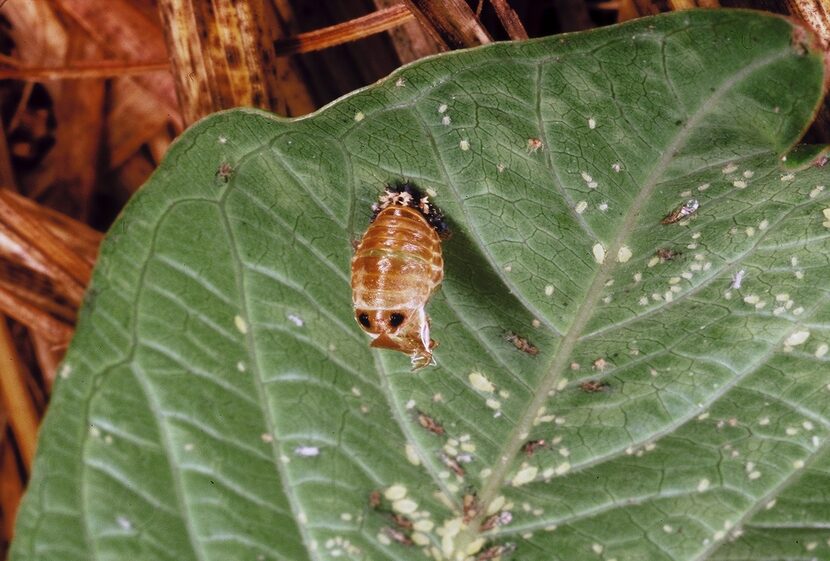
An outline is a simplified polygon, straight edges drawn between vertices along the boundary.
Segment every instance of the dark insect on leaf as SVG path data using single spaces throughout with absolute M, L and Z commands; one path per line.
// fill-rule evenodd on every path
M 525 455 L 529 457 L 533 455 L 537 450 L 545 446 L 546 442 L 544 439 L 538 439 L 527 441 L 522 447 L 522 451 Z
M 587 393 L 593 393 L 605 391 L 609 388 L 609 383 L 594 380 L 590 380 L 578 384 L 581 390 Z
M 392 541 L 405 546 L 412 546 L 413 542 L 409 536 L 405 533 L 399 530 L 388 527 L 384 527 L 380 530 Z
M 700 205 L 697 199 L 689 199 L 683 204 L 664 217 L 661 221 L 661 224 L 666 225 L 675 223 L 695 213 L 698 209 Z
M 538 355 L 539 349 L 525 338 L 518 335 L 512 332 L 507 332 L 504 336 L 505 340 L 512 343 L 517 349 L 532 356 Z
M 419 410 L 417 413 L 417 420 L 420 426 L 430 432 L 437 435 L 444 435 L 445 431 L 442 425 L 432 417 Z

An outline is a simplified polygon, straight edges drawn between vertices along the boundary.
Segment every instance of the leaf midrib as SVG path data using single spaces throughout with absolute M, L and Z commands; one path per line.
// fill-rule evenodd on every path
M 634 230 L 641 211 L 655 190 L 661 177 L 673 160 L 677 151 L 684 145 L 698 124 L 731 89 L 759 69 L 778 61 L 790 55 L 790 51 L 786 50 L 760 59 L 744 68 L 722 83 L 683 125 L 672 143 L 668 146 L 629 208 L 617 234 L 605 250 L 605 261 L 598 268 L 582 303 L 579 307 L 570 326 L 566 332 L 547 372 L 543 377 L 523 416 L 506 441 L 505 445 L 497 456 L 498 462 L 484 484 L 479 495 L 481 504 L 485 507 L 470 523 L 467 531 L 473 534 L 480 534 L 479 527 L 486 513 L 486 507 L 494 499 L 505 482 L 507 473 L 522 445 L 521 435 L 529 432 L 538 410 L 548 399 L 548 392 L 555 388 L 584 329 L 593 315 L 595 307 L 602 295 L 605 283 L 610 278 L 615 266 L 617 253 Z

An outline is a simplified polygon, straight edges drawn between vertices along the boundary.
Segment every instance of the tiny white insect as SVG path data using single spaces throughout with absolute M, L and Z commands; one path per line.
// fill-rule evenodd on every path
M 732 277 L 732 281 L 730 287 L 733 289 L 740 289 L 743 281 L 747 272 L 743 268 L 735 273 Z

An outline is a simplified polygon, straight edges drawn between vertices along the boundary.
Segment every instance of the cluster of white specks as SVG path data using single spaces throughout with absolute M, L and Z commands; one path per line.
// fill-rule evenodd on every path
M 360 548 L 354 545 L 347 539 L 342 536 L 336 536 L 327 540 L 324 545 L 331 557 L 340 557 L 347 555 L 354 558 L 362 554 L 362 550 Z
M 364 113 L 359 111 L 354 115 L 354 120 L 355 122 L 359 122 L 363 120 L 365 117 Z
M 799 433 L 799 429 L 795 427 L 788 427 L 785 429 L 785 433 L 789 436 L 794 436 L 798 434 Z
M 710 186 L 710 184 L 709 183 L 705 183 L 698 186 L 697 189 L 700 192 L 706 191 Z
M 447 111 L 448 107 L 447 104 L 440 104 L 438 108 L 438 112 L 439 114 L 443 114 Z
M 752 480 L 756 480 L 760 478 L 762 474 L 759 470 L 755 469 L 755 463 L 750 461 L 745 464 L 745 471 L 747 474 L 748 479 Z
M 722 173 L 725 174 L 729 174 L 733 173 L 737 171 L 738 167 L 737 165 L 733 163 L 729 163 L 723 168 L 722 169 Z
M 442 124 L 445 126 L 449 126 L 451 123 L 451 117 L 448 115 L 444 115 L 441 120 Z
M 498 165 L 497 163 L 497 170 L 500 174 L 501 173 L 506 169 L 506 167 L 503 163 L 499 163 Z
M 470 144 L 468 140 L 464 139 L 459 142 L 459 146 L 462 151 L 468 151 L 470 147 Z
M 733 182 L 733 186 L 738 189 L 744 189 L 747 187 L 747 183 L 745 180 L 739 179 L 734 181 Z
M 614 172 L 619 173 L 621 172 L 622 168 L 622 167 L 621 163 L 618 162 L 613 164 L 612 165 L 611 167 Z
M 749 294 L 742 299 L 747 304 L 754 306 L 755 309 L 760 310 L 767 306 L 767 302 L 761 299 L 761 297 L 755 294 Z
M 583 200 L 581 200 L 576 204 L 575 209 L 575 210 L 577 214 L 581 214 L 587 209 L 588 205 L 587 201 Z
M 300 327 L 304 326 L 304 320 L 300 317 L 298 315 L 292 314 L 287 314 L 287 319 L 292 322 L 295 326 Z
M 591 189 L 595 189 L 599 186 L 597 182 L 593 180 L 592 176 L 585 171 L 582 171 L 581 174 L 582 179 L 586 182 L 587 186 Z
M 595 243 L 592 249 L 593 256 L 595 261 L 600 264 L 604 263 L 606 251 L 603 245 L 599 243 Z
M 247 334 L 248 330 L 248 325 L 245 319 L 239 315 L 234 316 L 234 323 L 238 331 L 243 334 Z
M 814 199 L 818 197 L 825 188 L 825 186 L 823 185 L 818 185 L 812 189 L 809 193 L 809 198 Z
M 551 296 L 554 292 L 554 286 L 552 285 L 546 285 L 544 292 L 546 296 Z
M 395 87 L 399 87 L 397 88 L 404 87 L 406 84 L 405 78 L 401 77 L 397 79 L 395 83 Z
M 791 173 L 789 173 L 781 175 L 780 179 L 782 182 L 786 182 L 791 181 L 795 179 L 795 174 Z
M 557 418 L 556 415 L 546 413 L 546 407 L 542 405 L 539 409 L 533 423 L 534 426 L 544 423 L 554 422 Z
M 596 120 L 592 117 L 588 119 L 588 128 L 592 130 L 596 128 Z
M 493 393 L 495 390 L 495 386 L 484 373 L 473 371 L 468 376 L 470 383 L 476 390 L 486 393 Z
M 228 137 L 224 135 L 220 135 L 218 138 L 218 142 L 221 144 L 226 144 L 228 141 Z
M 303 446 L 299 446 L 294 449 L 294 452 L 297 456 L 305 458 L 315 457 L 320 455 L 320 451 L 319 447 L 313 446 L 309 446 L 305 445 Z

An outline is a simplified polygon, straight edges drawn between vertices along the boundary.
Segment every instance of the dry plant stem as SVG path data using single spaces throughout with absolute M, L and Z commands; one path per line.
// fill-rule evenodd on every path
M 56 346 L 38 334 L 32 333 L 31 337 L 37 361 L 45 382 L 47 394 L 51 394 L 52 387 L 57 373 L 57 368 L 64 355 L 65 348 Z
M 37 429 L 39 422 L 39 418 L 30 395 L 26 388 L 26 374 L 16 350 L 5 317 L 0 316 L 0 392 L 2 396 L 4 406 L 24 463 L 30 472 L 36 446 Z
M 444 47 L 451 49 L 470 47 L 491 43 L 492 39 L 486 30 L 482 26 L 465 0 L 405 0 L 405 2 L 418 20 Z
M 23 483 L 17 465 L 13 444 L 9 439 L 0 437 L 0 493 L 0 513 L 2 513 L 3 537 L 8 543 L 13 535 L 15 517 L 23 491 Z M 0 426 L 5 434 L 7 423 L 3 422 Z
M 697 7 L 697 6 L 694 0 L 669 0 L 669 5 L 671 9 L 677 11 L 693 9 Z
M 310 52 L 356 40 L 391 29 L 414 19 L 413 15 L 405 5 L 398 4 L 349 21 L 321 29 L 278 40 L 274 44 L 277 56 L 284 56 L 292 54 Z
M 6 314 L 25 326 L 31 331 L 41 336 L 52 344 L 55 350 L 61 350 L 68 344 L 72 337 L 73 327 L 59 321 L 38 307 L 21 300 L 15 292 L 7 290 L 0 285 L 0 311 Z
M 830 2 L 827 0 L 787 0 L 787 5 L 791 13 L 801 18 L 815 32 L 818 37 L 822 47 L 826 52 L 830 45 Z
M 85 0 L 54 0 L 59 9 L 72 18 L 106 52 L 114 58 L 134 61 L 143 60 L 159 62 L 168 59 L 162 30 L 158 22 L 147 17 L 134 0 L 106 0 L 104 9 L 102 3 Z M 129 78 L 138 86 L 153 97 L 160 106 L 159 110 L 169 117 L 181 129 L 181 124 L 175 86 L 172 76 L 166 72 L 149 75 L 139 75 Z
M 593 22 L 590 17 L 586 3 L 582 0 L 558 0 L 554 5 L 558 23 L 562 31 L 568 32 L 589 29 L 594 26 Z
M 525 40 L 529 38 L 527 33 L 519 17 L 509 4 L 507 0 L 490 0 L 493 7 L 500 21 L 511 40 Z
M 46 80 L 55 80 L 101 78 L 108 78 L 122 76 L 128 76 L 153 72 L 168 71 L 170 67 L 169 60 L 161 61 L 137 62 L 105 61 L 75 62 L 65 66 L 55 67 L 34 67 L 18 66 L 6 69 L 0 69 L 0 79 L 31 80 L 35 81 Z
M 212 112 L 238 106 L 249 106 L 267 109 L 283 115 L 301 114 L 314 108 L 311 98 L 291 60 L 282 58 L 278 63 L 274 47 L 274 35 L 278 22 L 270 3 L 259 0 L 160 0 L 158 4 L 164 28 L 169 53 L 172 59 L 178 96 L 185 122 L 190 123 Z
M 40 205 L 29 199 L 7 190 L 0 189 L 0 199 L 4 200 L 22 214 L 26 214 L 39 223 L 74 252 L 78 254 L 87 264 L 87 273 L 83 276 L 87 279 L 96 259 L 98 248 L 103 237 L 101 233 L 86 225 L 62 213 Z
M 89 263 L 75 252 L 71 247 L 49 231 L 37 218 L 20 207 L 8 191 L 0 190 L 0 226 L 3 230 L 3 234 L 35 260 L 65 289 L 65 294 L 74 304 L 79 304 L 90 278 L 91 270 Z
M 414 17 L 396 28 L 388 31 L 401 64 L 405 64 L 444 50 L 442 46 L 420 24 Z M 398 4 L 400 0 L 374 0 L 374 5 L 379 9 L 387 8 Z

